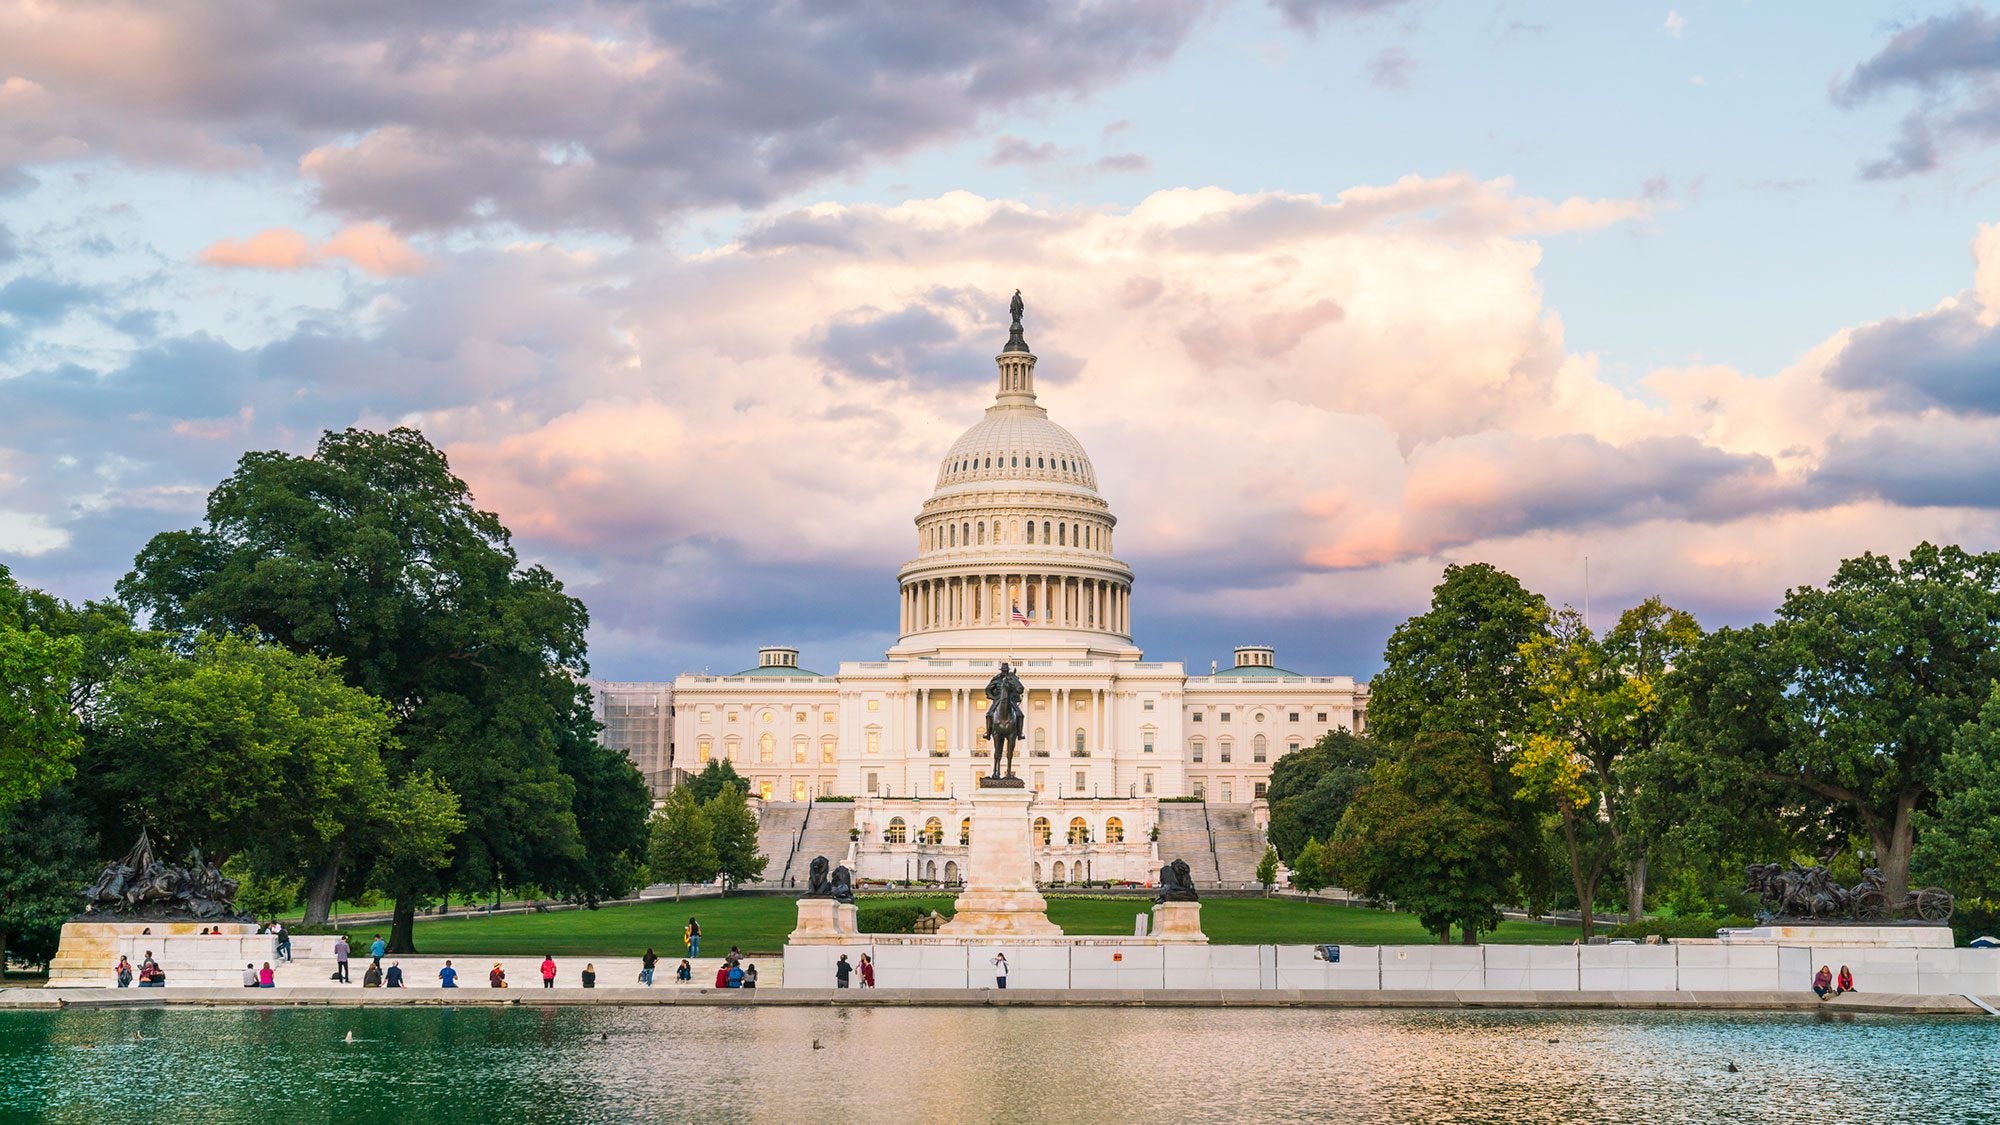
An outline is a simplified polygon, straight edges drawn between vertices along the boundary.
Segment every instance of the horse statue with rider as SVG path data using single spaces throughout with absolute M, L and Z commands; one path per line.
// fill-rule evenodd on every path
M 1023 703 L 1025 692 L 1022 683 L 1009 664 L 1004 662 L 986 687 L 989 704 L 986 714 L 985 736 L 993 745 L 991 780 L 1015 777 L 1013 761 L 1025 720 Z

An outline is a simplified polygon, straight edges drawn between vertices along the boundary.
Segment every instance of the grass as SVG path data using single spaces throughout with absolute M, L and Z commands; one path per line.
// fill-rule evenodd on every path
M 704 954 L 716 955 L 736 945 L 753 954 L 776 954 L 796 922 L 795 899 L 779 896 L 746 896 L 643 903 L 595 910 L 418 921 L 415 943 L 424 954 L 603 956 L 637 956 L 650 944 L 663 958 L 684 956 L 681 932 L 690 914 L 701 919 Z M 1416 944 L 1434 942 L 1411 915 L 1297 900 L 1248 898 L 1204 900 L 1201 923 L 1213 944 Z M 1147 899 L 1113 900 L 1051 897 L 1050 919 L 1070 934 L 1131 935 L 1135 916 L 1151 906 Z M 1576 939 L 1577 928 L 1508 920 L 1486 941 L 1519 944 L 1561 944 Z M 950 896 L 896 900 L 929 909 L 949 906 Z

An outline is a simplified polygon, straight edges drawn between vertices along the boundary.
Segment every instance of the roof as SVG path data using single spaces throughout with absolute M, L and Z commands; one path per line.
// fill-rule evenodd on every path
M 1220 670 L 1212 674 L 1217 678 L 1225 677 L 1273 679 L 1308 679 L 1305 674 L 1273 666 L 1253 665 L 1238 665 L 1231 668 Z
M 731 678 L 747 677 L 768 678 L 825 678 L 822 674 L 794 666 L 771 665 L 754 667 L 732 674 Z
M 1068 431 L 1037 409 L 1033 412 L 1018 410 L 993 411 L 961 435 L 941 463 L 937 484 L 940 489 L 967 482 L 1033 481 L 1095 494 L 1095 474 L 1080 442 Z

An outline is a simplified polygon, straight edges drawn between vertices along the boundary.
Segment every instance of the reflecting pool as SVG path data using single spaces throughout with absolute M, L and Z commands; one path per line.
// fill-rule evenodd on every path
M 2000 1020 L 1806 1014 L 1162 1009 L 521 1008 L 171 1009 L 0 1013 L 0 1119 L 66 1121 L 580 1121 L 1209 1122 L 1265 1120 L 1649 1122 L 1676 1120 L 1781 1121 L 1955 1121 L 2000 1118 Z

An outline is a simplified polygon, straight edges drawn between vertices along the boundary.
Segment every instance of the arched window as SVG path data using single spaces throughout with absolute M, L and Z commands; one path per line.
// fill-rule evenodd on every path
M 1027 535 L 1026 542 L 1031 544 L 1035 542 L 1035 524 L 1030 520 L 1027 529 Z
M 959 876 L 957 865 L 954 861 L 947 861 L 944 870 L 944 879 L 947 884 L 954 884 L 958 882 Z
M 1068 529 L 1066 524 L 1062 525 L 1058 525 L 1058 545 L 1067 545 L 1068 541 L 1068 537 L 1067 533 Z
M 956 545 L 956 527 L 955 525 L 950 528 L 949 535 L 949 545 L 954 546 Z
M 1046 729 L 1037 727 L 1033 732 L 1032 743 L 1032 752 L 1037 756 L 1046 756 L 1047 750 L 1047 740 Z
M 1121 818 L 1113 817 L 1106 820 L 1104 838 L 1107 843 L 1118 844 L 1124 842 L 1124 830 Z
M 984 545 L 986 541 L 986 525 L 984 521 L 980 521 L 977 525 L 977 541 L 979 545 Z
M 969 817 L 961 820 L 958 837 L 958 843 L 962 846 L 969 846 L 971 839 L 972 822 Z
M 1051 824 L 1048 818 L 1044 816 L 1037 816 L 1033 823 L 1033 834 L 1036 845 L 1047 847 L 1051 838 Z
M 1058 861 L 1053 865 L 1052 876 L 1052 882 L 1058 886 L 1065 882 L 1065 873 L 1066 869 L 1065 865 L 1062 861 Z
M 962 526 L 962 542 L 967 545 L 972 545 L 972 531 L 970 521 L 966 521 Z
M 773 735 L 767 731 L 760 735 L 758 743 L 760 763 L 772 763 L 775 741 Z
M 1266 736 L 1260 733 L 1253 738 L 1253 762 L 1265 762 L 1267 758 L 1267 741 Z
M 806 764 L 808 760 L 808 738 L 802 734 L 794 737 L 794 764 Z
M 697 761 L 705 764 L 711 760 L 713 753 L 713 743 L 711 738 L 703 735 L 697 742 Z
M 1044 520 L 1042 526 L 1043 543 L 1046 545 L 1051 542 L 1051 535 L 1052 527 L 1051 522 Z
M 1082 817 L 1074 817 L 1068 824 L 1067 839 L 1070 844 L 1088 844 L 1092 837 L 1087 823 Z
M 943 839 L 943 828 L 940 818 L 932 817 L 926 820 L 922 833 L 922 843 L 935 845 L 941 844 Z
M 775 719 L 772 711 L 766 709 L 760 713 L 760 722 L 766 724 L 772 723 Z
M 1080 727 L 1076 729 L 1074 739 L 1074 747 L 1076 755 L 1081 756 L 1087 753 L 1086 740 L 1086 730 Z
M 947 750 L 947 735 L 945 726 L 939 726 L 934 729 L 934 751 L 943 752 Z
M 1036 468 L 1043 468 L 1044 466 L 1042 457 L 1038 456 L 1036 459 Z
M 885 835 L 885 843 L 900 844 L 907 842 L 907 827 L 905 821 L 899 817 L 893 817 L 889 822 Z

